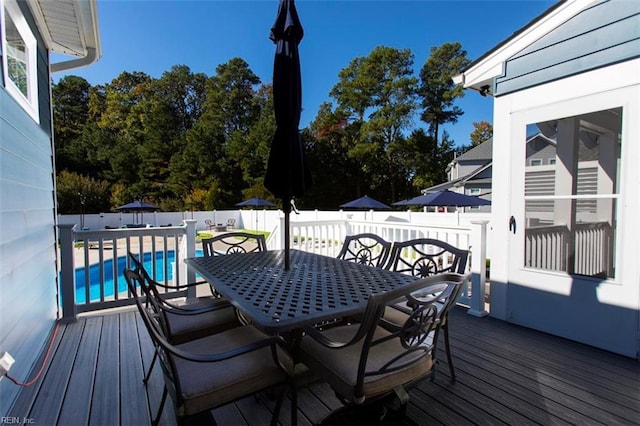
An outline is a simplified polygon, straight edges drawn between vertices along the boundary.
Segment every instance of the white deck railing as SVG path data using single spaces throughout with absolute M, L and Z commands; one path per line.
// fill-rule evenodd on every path
M 149 271 L 157 281 L 167 285 L 194 281 L 195 274 L 187 268 L 182 259 L 195 256 L 195 221 L 186 220 L 183 226 L 139 228 L 131 228 L 79 231 L 72 225 L 59 225 L 60 239 L 60 273 L 61 303 L 64 319 L 74 319 L 78 313 L 101 309 L 121 306 L 133 303 L 123 276 L 123 269 L 131 265 L 126 255 L 131 252 L 150 265 Z M 82 277 L 79 281 L 75 277 Z
M 544 226 L 527 228 L 525 234 L 525 266 L 531 268 L 566 272 L 584 275 L 611 277 L 613 273 L 613 234 L 611 226 L 606 222 L 598 222 L 594 223 L 577 223 L 573 234 L 566 225 Z
M 94 310 L 131 304 L 132 300 L 122 274 L 123 268 L 131 266 L 126 255 L 130 251 L 151 263 L 151 270 L 157 280 L 167 284 L 193 282 L 196 275 L 187 268 L 183 260 L 196 255 L 196 239 L 195 220 L 185 220 L 183 226 L 115 229 L 88 231 L 77 231 L 73 225 L 60 225 L 60 273 L 61 302 L 64 319 L 72 320 L 78 313 Z M 471 252 L 467 270 L 472 273 L 471 283 L 464 289 L 459 302 L 470 306 L 469 313 L 479 316 L 487 315 L 484 306 L 486 267 L 486 221 L 471 222 L 470 226 L 430 226 L 393 222 L 370 222 L 346 220 L 291 221 L 290 248 L 335 257 L 340 249 L 346 235 L 368 232 L 376 234 L 391 242 L 404 241 L 415 238 L 434 238 Z M 280 224 L 273 229 L 267 241 L 268 249 L 284 249 L 284 234 L 281 230 L 285 223 L 283 218 Z M 76 282 L 76 269 L 81 269 L 84 273 L 82 282 Z

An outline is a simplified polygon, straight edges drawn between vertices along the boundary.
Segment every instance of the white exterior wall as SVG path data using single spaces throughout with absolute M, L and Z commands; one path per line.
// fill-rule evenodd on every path
M 640 227 L 638 219 L 640 204 L 640 176 L 638 170 L 640 156 L 640 59 L 629 61 L 496 98 L 494 108 L 494 127 L 492 227 L 489 240 L 506 242 L 493 248 L 492 261 L 491 315 L 505 320 L 526 317 L 519 323 L 635 357 L 640 350 L 640 261 Z M 521 240 L 510 233 L 508 224 L 511 214 L 522 219 L 524 210 L 523 194 L 511 189 L 519 187 L 518 176 L 524 176 L 524 160 L 516 158 L 515 145 L 524 141 L 524 127 L 512 121 L 520 113 L 547 119 L 555 119 L 619 106 L 623 108 L 622 147 L 620 175 L 620 197 L 617 202 L 618 214 L 616 241 L 616 277 L 596 285 L 579 277 L 547 272 L 530 273 L 521 273 L 517 270 L 522 261 L 519 257 Z M 552 306 L 536 306 L 537 316 L 523 306 L 536 302 L 514 299 L 515 284 L 536 290 L 538 294 L 547 294 L 549 300 L 562 303 Z M 518 222 L 518 234 L 524 233 L 524 220 Z M 572 326 L 570 320 L 584 319 L 581 326 Z M 584 288 L 595 288 L 595 296 L 589 292 Z M 540 296 L 539 303 L 544 304 L 544 296 Z M 587 311 L 583 306 L 590 306 L 593 311 Z

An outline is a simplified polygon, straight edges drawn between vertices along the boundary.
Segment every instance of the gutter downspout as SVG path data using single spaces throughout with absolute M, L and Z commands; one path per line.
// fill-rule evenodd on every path
M 55 63 L 50 65 L 51 72 L 59 72 L 90 65 L 91 64 L 96 61 L 99 57 L 97 50 L 94 48 L 87 48 L 87 55 L 81 58 Z

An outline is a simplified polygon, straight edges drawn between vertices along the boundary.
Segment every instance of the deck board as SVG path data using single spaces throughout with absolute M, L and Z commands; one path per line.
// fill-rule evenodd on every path
M 69 324 L 65 327 L 64 334 L 57 351 L 45 376 L 39 393 L 32 407 L 28 417 L 33 419 L 39 423 L 48 424 L 54 423 L 57 419 L 60 413 L 75 359 L 77 354 L 86 320 L 80 323 Z
M 73 367 L 69 384 L 64 399 L 63 407 L 58 420 L 59 424 L 71 424 L 76 423 L 83 424 L 87 424 L 89 419 L 89 411 L 84 408 L 91 405 L 93 394 L 97 355 L 99 348 L 100 334 L 100 330 L 102 326 L 103 317 L 95 317 L 86 319 L 77 356 Z
M 438 349 L 437 373 L 434 381 L 427 380 L 411 391 L 407 417 L 421 425 L 497 425 L 504 424 L 533 425 L 599 424 L 616 425 L 640 424 L 640 362 L 543 333 L 489 318 L 480 319 L 466 315 L 463 308 L 452 311 L 450 326 L 451 344 L 457 380 L 451 383 L 442 344 Z M 12 416 L 29 418 L 40 424 L 148 424 L 157 411 L 164 384 L 162 370 L 157 364 L 146 387 L 141 380 L 153 357 L 154 349 L 140 316 L 134 310 L 120 313 L 83 318 L 74 323 L 60 326 L 44 376 L 35 385 L 23 389 L 10 412 Z M 216 409 L 212 412 L 219 425 L 268 425 L 276 401 L 266 393 L 257 397 L 251 396 Z M 342 405 L 325 382 L 311 382 L 298 390 L 298 423 L 302 426 L 315 424 Z M 162 412 L 161 425 L 176 425 L 170 398 Z M 290 425 L 290 401 L 286 399 L 279 417 L 280 425 Z
M 121 382 L 120 391 L 121 419 L 120 424 L 128 423 L 135 424 L 149 424 L 151 421 L 149 414 L 146 389 L 141 379 L 144 375 L 137 328 L 135 318 L 136 312 L 126 312 L 121 315 L 120 336 L 120 368 Z
M 120 420 L 120 379 L 119 340 L 120 315 L 108 315 L 104 317 L 103 326 L 101 331 L 100 348 L 97 359 L 96 376 L 94 387 L 94 397 L 90 409 L 90 425 L 101 425 L 118 424 Z
M 520 384 L 538 387 L 537 393 L 561 404 L 568 409 L 585 414 L 591 419 L 608 424 L 617 423 L 625 420 L 633 422 L 640 416 L 638 399 L 630 398 L 608 378 L 587 376 L 581 365 L 569 356 L 559 359 L 551 360 L 546 348 L 542 349 L 534 347 L 528 348 L 517 347 L 500 342 L 485 334 L 480 338 L 469 330 L 467 334 L 460 332 L 456 339 L 452 339 L 452 347 L 459 346 L 453 340 L 464 339 L 464 345 L 471 343 L 480 352 L 474 352 L 474 356 L 501 366 L 503 370 L 496 372 L 504 377 L 519 380 Z M 549 337 L 549 348 L 555 347 L 555 338 Z M 571 363 L 571 368 L 567 368 L 567 363 Z M 593 393 L 597 393 L 597 398 L 593 398 Z M 615 388 L 618 392 L 612 391 L 611 387 Z

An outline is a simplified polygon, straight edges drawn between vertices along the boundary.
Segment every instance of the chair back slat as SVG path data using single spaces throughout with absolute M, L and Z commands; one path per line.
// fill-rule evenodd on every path
M 369 233 L 364 233 L 344 237 L 346 238 L 341 249 L 336 258 L 376 267 L 384 267 L 387 263 L 391 248 L 391 242 L 387 241 L 375 234 Z
M 423 278 L 431 275 L 449 272 L 462 274 L 466 273 L 469 250 L 460 249 L 448 243 L 436 239 L 424 238 L 420 238 L 401 242 L 394 243 L 389 262 L 389 269 L 399 272 Z
M 203 252 L 204 256 L 212 256 L 236 253 L 245 253 L 266 251 L 266 239 L 264 235 L 244 232 L 229 232 L 209 238 L 202 239 Z

